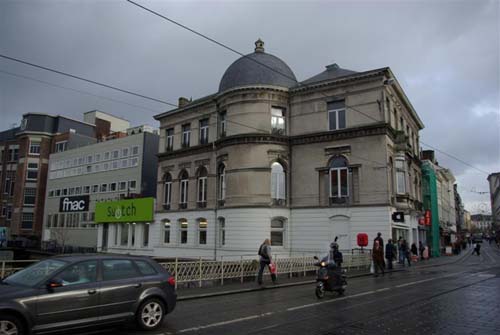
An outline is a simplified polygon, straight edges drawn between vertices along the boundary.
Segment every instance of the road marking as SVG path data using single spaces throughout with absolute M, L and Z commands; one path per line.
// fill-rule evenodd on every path
M 246 321 L 263 317 L 268 316 L 274 314 L 274 312 L 269 312 L 267 313 L 259 314 L 241 318 L 225 321 L 211 324 L 202 326 L 185 329 L 178 331 L 178 333 L 182 333 L 186 332 L 197 331 L 208 328 L 216 327 L 235 323 Z
M 286 311 L 293 311 L 297 310 L 316 306 L 325 304 L 332 303 L 358 297 L 373 294 L 377 291 L 366 291 L 368 292 L 364 292 L 353 295 L 343 297 L 325 301 L 309 304 L 288 308 L 287 309 Z
M 384 288 L 376 290 L 376 292 L 380 292 L 387 291 L 391 289 L 390 287 L 386 287 L 388 288 Z

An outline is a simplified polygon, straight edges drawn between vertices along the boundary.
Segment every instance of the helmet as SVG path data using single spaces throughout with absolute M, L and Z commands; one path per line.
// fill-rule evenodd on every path
M 332 242 L 330 245 L 330 248 L 333 249 L 338 249 L 339 246 L 338 245 L 336 242 Z

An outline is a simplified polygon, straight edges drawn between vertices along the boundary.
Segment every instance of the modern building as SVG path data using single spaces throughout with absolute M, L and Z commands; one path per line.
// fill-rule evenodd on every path
M 153 240 L 148 254 L 163 257 L 194 257 L 217 258 L 231 255 L 254 254 L 264 239 L 270 238 L 274 252 L 284 254 L 325 251 L 337 235 L 341 249 L 349 250 L 357 247 L 357 233 L 367 233 L 373 241 L 378 231 L 386 238 L 404 237 L 410 242 L 418 242 L 418 219 L 421 215 L 421 178 L 419 154 L 419 132 L 424 126 L 389 67 L 359 72 L 341 68 L 336 64 L 328 65 L 324 71 L 299 83 L 288 65 L 276 56 L 266 53 L 263 41 L 257 40 L 254 52 L 237 60 L 225 71 L 216 93 L 193 101 L 180 97 L 179 107 L 154 116 L 161 123 L 156 212 L 155 219 L 150 228 Z
M 56 116 L 34 113 L 28 113 L 23 115 L 20 126 L 0 132 L 0 227 L 4 227 L 3 231 L 7 231 L 9 240 L 17 239 L 26 241 L 30 240 L 35 245 L 39 242 L 42 231 L 43 213 L 45 199 L 49 154 L 76 148 L 96 142 L 94 125 L 62 116 Z
M 157 162 L 158 143 L 159 139 L 158 133 L 149 126 L 124 129 L 101 138 L 100 142 L 79 148 L 50 155 L 50 166 L 47 184 L 47 195 L 45 203 L 44 241 L 54 241 L 61 246 L 73 246 L 106 249 L 109 224 L 96 225 L 95 208 L 99 202 L 112 202 L 122 199 L 142 197 L 152 197 L 156 194 Z M 109 114 L 106 119 L 111 120 Z
M 439 219 L 437 181 L 437 163 L 434 158 L 434 153 L 430 151 L 422 151 L 422 182 L 423 208 L 425 211 L 425 216 L 424 223 L 426 227 L 426 244 L 430 248 L 431 257 L 439 257 L 441 253 L 440 223 Z
M 500 172 L 496 172 L 498 173 L 493 173 L 488 176 L 488 180 L 490 188 L 491 209 L 492 213 L 492 223 L 496 230 L 500 229 Z

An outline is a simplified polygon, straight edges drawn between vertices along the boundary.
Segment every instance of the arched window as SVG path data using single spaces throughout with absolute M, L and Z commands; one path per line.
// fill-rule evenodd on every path
M 281 218 L 275 218 L 271 220 L 271 232 L 270 237 L 272 246 L 284 246 L 285 238 L 285 219 Z
M 169 172 L 164 175 L 164 201 L 163 206 L 166 210 L 170 209 L 171 204 L 172 188 L 172 178 Z
M 164 219 L 162 220 L 163 228 L 163 243 L 165 244 L 169 244 L 171 240 L 171 223 L 169 219 Z
M 217 171 L 218 177 L 218 187 L 217 192 L 218 200 L 225 200 L 226 192 L 226 183 L 225 170 L 225 166 L 224 164 L 220 164 Z
M 198 207 L 202 208 L 206 207 L 207 199 L 207 175 L 208 177 L 207 169 L 204 167 L 200 167 L 198 171 L 197 186 L 197 199 Z
M 226 238 L 226 231 L 225 218 L 221 217 L 218 218 L 219 230 L 219 239 L 218 239 L 220 247 L 225 246 Z
M 182 208 L 187 208 L 188 196 L 188 181 L 189 177 L 187 171 L 183 170 L 180 175 L 180 196 L 179 207 Z
M 338 156 L 331 159 L 329 166 L 330 192 L 330 198 L 344 198 L 349 196 L 348 175 L 348 162 L 346 158 L 342 156 Z
M 180 234 L 180 238 L 179 239 L 181 244 L 187 244 L 188 238 L 188 223 L 186 219 L 179 219 L 179 223 L 180 231 L 179 229 Z
M 280 163 L 276 162 L 271 165 L 271 198 L 278 200 L 286 200 L 286 190 L 285 173 L 283 167 Z
M 198 219 L 198 243 L 201 245 L 206 245 L 207 243 L 207 230 L 208 224 L 206 219 L 202 218 Z

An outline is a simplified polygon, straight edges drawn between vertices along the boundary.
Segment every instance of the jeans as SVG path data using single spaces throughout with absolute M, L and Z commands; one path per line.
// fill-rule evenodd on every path
M 270 262 L 261 260 L 260 262 L 260 266 L 258 274 L 258 284 L 261 285 L 262 283 L 262 278 L 264 270 L 266 266 L 269 268 L 269 272 L 270 270 Z M 271 276 L 273 283 L 276 282 L 276 276 L 275 274 L 271 274 Z

